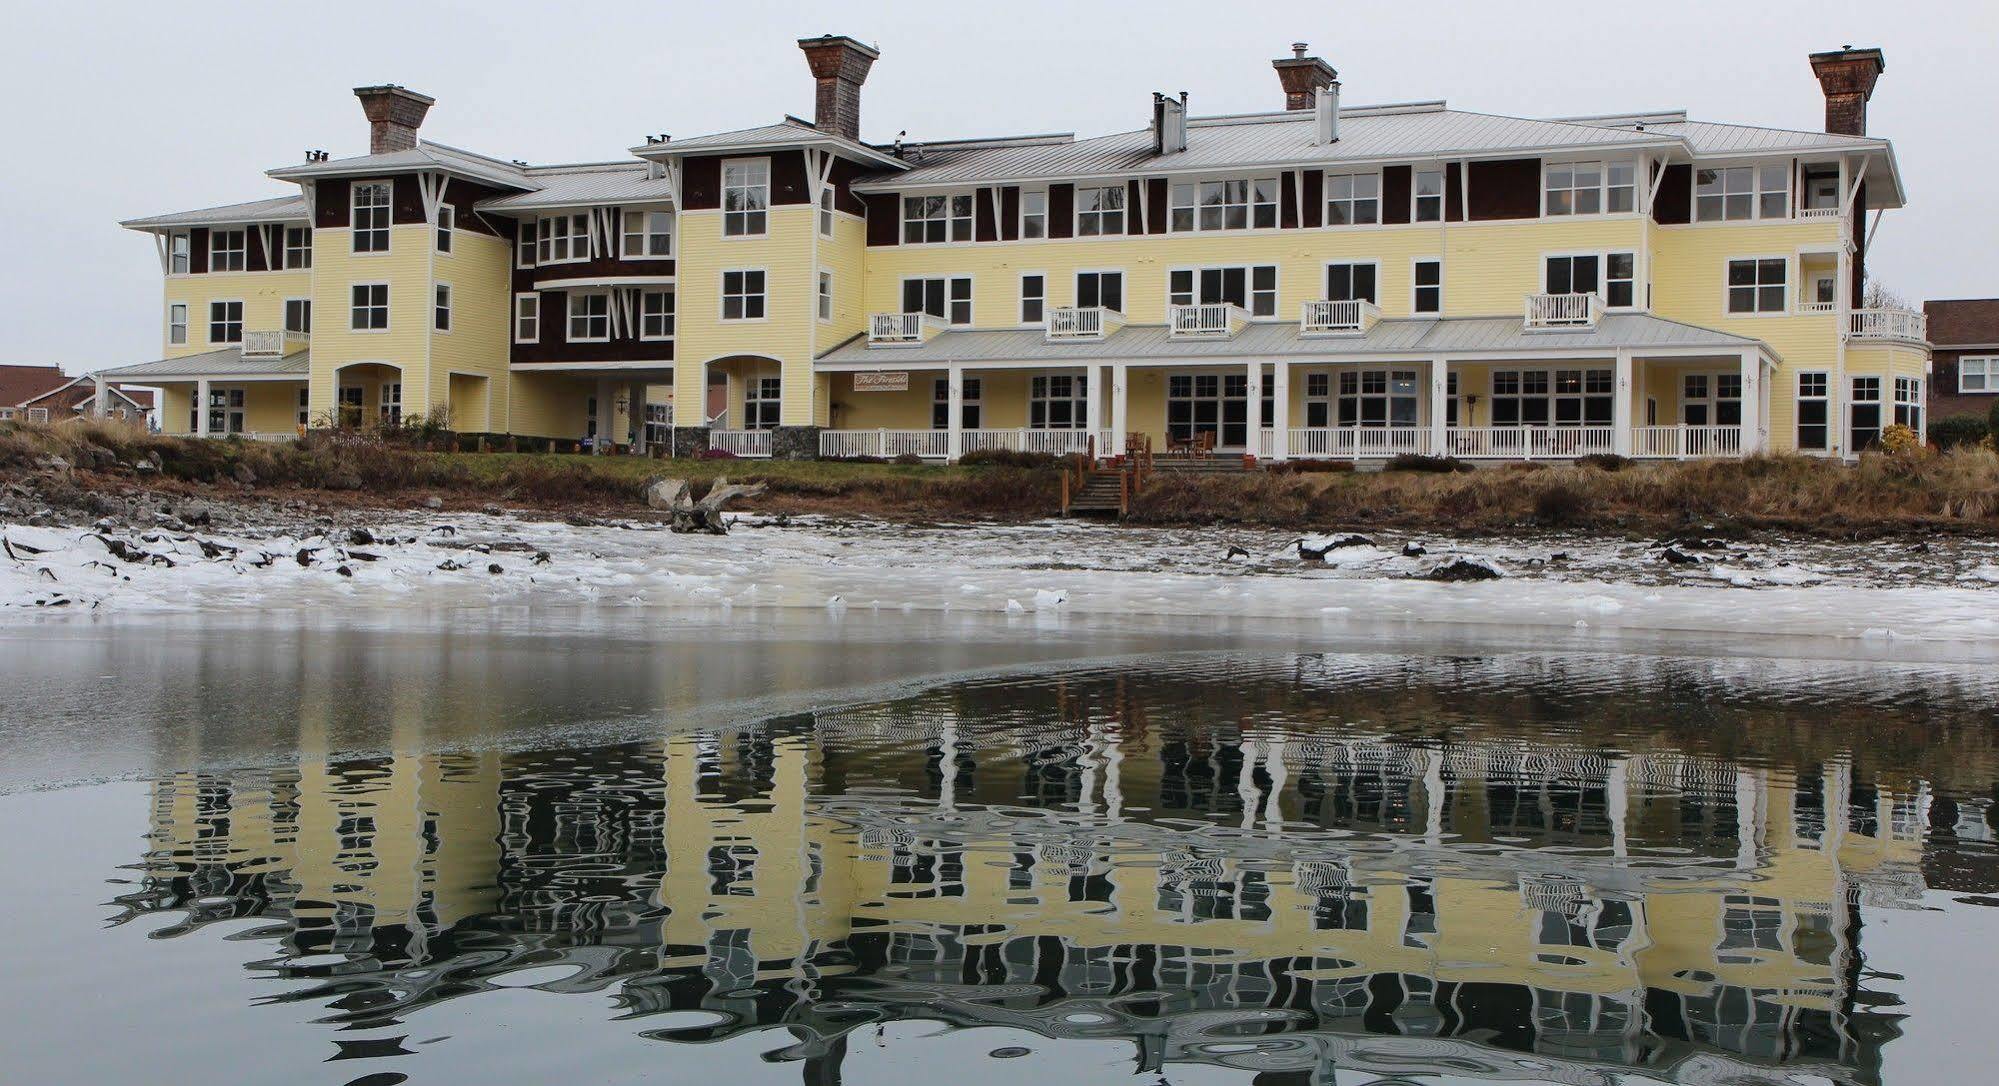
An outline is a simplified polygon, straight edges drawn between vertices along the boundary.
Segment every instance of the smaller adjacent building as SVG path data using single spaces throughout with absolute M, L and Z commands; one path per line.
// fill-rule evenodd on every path
M 1984 419 L 1999 400 L 1999 298 L 1933 300 L 1924 303 L 1932 346 L 1933 369 L 1928 406 L 1931 421 L 1969 415 Z
M 40 422 L 56 422 L 93 413 L 98 390 L 90 377 L 69 377 L 57 366 L 0 365 L 0 421 L 17 420 Z M 108 417 L 134 422 L 147 421 L 153 406 L 153 393 L 144 390 L 107 388 L 104 414 Z

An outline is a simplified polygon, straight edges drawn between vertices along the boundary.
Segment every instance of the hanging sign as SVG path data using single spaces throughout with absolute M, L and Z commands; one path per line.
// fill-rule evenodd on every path
M 853 388 L 855 392 L 898 392 L 907 391 L 909 387 L 909 373 L 905 371 L 878 371 L 874 372 L 857 372 L 853 374 Z

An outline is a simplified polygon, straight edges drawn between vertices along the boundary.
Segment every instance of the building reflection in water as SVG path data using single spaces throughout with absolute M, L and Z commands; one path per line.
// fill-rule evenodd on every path
M 804 1083 L 835 1082 L 850 1034 L 896 1018 L 1021 1027 L 1047 1036 L 1128 1040 L 1141 1071 L 1193 1060 L 1242 1070 L 1260 1083 L 1327 1081 L 1332 1068 L 1594 1083 L 1607 1068 L 1678 1081 L 1878 1080 L 1883 1046 L 1898 1034 L 1891 998 L 1862 990 L 1861 921 L 1867 910 L 1906 906 L 1940 872 L 1953 889 L 1992 892 L 1991 830 L 1990 729 L 1951 727 L 1953 709 L 1932 700 L 1898 710 L 1894 694 L 1798 700 L 1685 663 L 1238 656 L 946 686 L 890 702 L 636 744 L 527 753 L 407 754 L 175 776 L 156 782 L 150 850 L 122 918 L 181 911 L 167 938 L 224 918 L 265 917 L 281 952 L 252 967 L 322 981 L 274 998 L 322 1003 L 338 1026 L 387 1025 L 441 1000 L 473 998 L 513 971 L 558 965 L 543 990 L 612 993 L 635 1030 L 670 1043 L 768 1030 L 775 1061 L 798 1061 Z

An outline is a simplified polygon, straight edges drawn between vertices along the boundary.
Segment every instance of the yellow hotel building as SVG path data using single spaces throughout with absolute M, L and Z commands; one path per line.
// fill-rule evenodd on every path
M 851 37 L 800 40 L 817 87 L 815 118 L 687 138 L 653 135 L 613 162 L 538 166 L 419 139 L 432 99 L 395 85 L 357 89 L 370 125 L 369 154 L 309 159 L 268 173 L 296 194 L 124 222 L 155 237 L 164 277 L 161 360 L 103 372 L 103 381 L 158 387 L 169 432 L 290 436 L 309 428 L 426 418 L 455 431 L 684 454 L 715 448 L 740 456 L 956 458 L 971 450 L 1116 451 L 1134 434 L 1272 459 L 1445 454 L 1470 459 L 1738 456 L 1768 450 L 1850 457 L 1893 422 L 1920 426 L 1929 355 L 1922 313 L 1863 307 L 1865 244 L 1880 213 L 1906 202 L 1891 144 L 1866 132 L 1866 104 L 1885 65 L 1879 49 L 1842 49 L 1809 58 L 1826 95 L 1824 130 L 1783 130 L 1655 114 L 1528 118 L 1456 110 L 1439 101 L 1346 107 L 1335 69 L 1300 46 L 1274 63 L 1283 110 L 1199 117 L 1184 94 L 1131 103 L 1143 127 L 1089 139 L 1067 134 L 871 144 L 860 139 L 860 89 L 879 53 Z

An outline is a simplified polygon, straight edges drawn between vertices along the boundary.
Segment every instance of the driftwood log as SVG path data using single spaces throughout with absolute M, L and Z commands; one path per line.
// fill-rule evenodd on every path
M 667 512 L 670 517 L 670 530 L 676 533 L 690 533 L 727 534 L 727 526 L 724 516 L 726 506 L 734 500 L 755 497 L 765 492 L 764 484 L 730 484 L 725 477 L 718 477 L 706 495 L 698 501 L 693 500 L 688 483 L 682 479 L 657 478 L 647 485 L 646 496 L 649 506 Z

